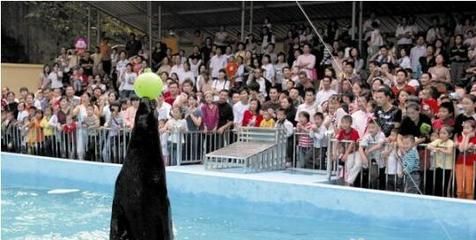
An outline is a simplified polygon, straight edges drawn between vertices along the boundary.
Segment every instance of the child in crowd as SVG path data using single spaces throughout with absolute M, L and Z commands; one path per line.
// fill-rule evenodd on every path
M 88 145 L 87 146 L 86 159 L 93 161 L 95 161 L 97 158 L 98 149 L 99 143 L 97 135 L 97 130 L 100 126 L 100 122 L 98 117 L 94 112 L 94 107 L 93 105 L 89 105 L 88 107 L 87 105 L 87 115 L 84 121 L 83 122 L 83 127 L 87 129 L 88 141 L 87 140 Z
M 454 118 L 454 107 L 453 103 L 448 102 L 444 102 L 440 104 L 439 109 L 437 115 L 438 119 L 433 120 L 432 125 L 434 130 L 438 130 L 440 129 L 445 125 L 453 127 L 455 123 Z
M 367 126 L 367 130 L 364 136 L 360 142 L 359 150 L 361 157 L 362 161 L 362 165 L 364 169 L 369 169 L 370 178 L 370 188 L 372 188 L 385 189 L 385 163 L 381 155 L 381 149 L 382 151 L 384 146 L 385 140 L 385 135 L 380 129 L 378 125 L 375 121 L 369 121 Z M 365 176 L 363 181 L 368 180 Z M 360 175 L 364 176 L 364 174 Z
M 51 107 L 47 107 L 44 111 L 44 116 L 40 124 L 42 129 L 43 129 L 44 138 L 44 145 L 43 154 L 47 156 L 52 156 L 53 152 L 53 145 L 55 141 L 54 136 L 54 130 L 53 126 L 50 125 L 49 122 L 52 117 L 52 111 L 53 111 Z
M 417 193 L 422 192 L 419 190 L 420 182 L 420 157 L 415 145 L 415 137 L 412 135 L 403 135 L 400 142 L 399 146 L 399 150 L 397 153 L 397 159 L 402 161 L 403 171 L 405 175 L 405 182 L 404 191 L 407 193 Z
M 26 109 L 26 106 L 24 102 L 19 102 L 17 108 L 18 113 L 17 116 L 17 122 L 19 123 L 23 123 L 25 118 L 28 118 L 29 114 L 28 109 Z
M 8 152 L 9 151 L 15 151 L 18 146 L 16 146 L 16 135 L 17 137 L 16 120 L 14 114 L 14 112 L 10 111 L 7 112 L 3 114 L 6 115 L 6 119 L 2 122 L 2 129 L 4 136 L 3 140 L 5 141 L 5 146 Z
M 397 158 L 397 145 L 398 129 L 392 129 L 389 136 L 387 138 L 385 143 L 385 147 L 382 153 L 382 157 L 385 162 L 386 170 L 385 168 L 386 178 L 387 184 L 386 189 L 390 191 L 401 191 L 402 183 L 403 171 L 401 162 Z
M 286 152 L 286 167 L 290 167 L 292 164 L 291 165 L 292 160 L 291 158 L 293 150 L 293 137 L 294 127 L 292 123 L 285 117 L 287 117 L 286 110 L 284 109 L 279 109 L 277 112 L 277 120 L 275 126 L 277 128 L 284 128 L 286 132 L 286 136 L 287 142 L 286 147 L 287 145 Z
M 454 144 L 453 140 L 451 140 L 453 128 L 445 125 L 439 129 L 438 139 L 433 141 L 428 145 L 428 149 L 432 152 L 432 159 L 431 168 L 432 174 L 429 175 L 432 176 L 435 174 L 435 181 L 433 186 L 435 190 L 434 194 L 437 196 L 447 196 L 448 187 L 450 184 L 450 179 L 452 172 L 454 161 Z
M 326 163 L 327 163 L 326 159 L 327 147 L 327 129 L 323 126 L 324 117 L 323 113 L 317 111 L 314 115 L 314 124 L 316 124 L 312 127 L 312 131 L 308 134 L 312 138 L 313 144 L 313 151 L 309 151 L 305 157 L 306 161 L 306 168 L 309 168 L 323 170 L 327 169 Z
M 476 120 L 466 120 L 463 124 L 463 129 L 461 135 L 458 136 L 456 142 L 459 152 L 456 163 L 456 173 L 457 197 L 460 198 L 473 199 L 474 192 L 473 185 L 474 180 L 473 177 L 473 165 L 476 159 L 476 153 L 473 152 L 476 146 L 476 138 L 475 134 L 476 126 Z
M 108 137 L 109 144 L 105 146 L 110 146 L 110 152 L 103 152 L 103 156 L 105 156 L 105 162 L 119 162 L 123 159 L 119 159 L 120 153 L 119 155 L 120 147 L 120 138 L 121 130 L 125 125 L 123 117 L 120 111 L 120 105 L 117 103 L 112 103 L 109 107 L 111 114 L 109 121 L 105 123 L 105 127 L 110 129 Z
M 263 119 L 260 124 L 259 127 L 264 128 L 273 128 L 275 124 L 275 122 L 272 116 L 274 115 L 274 110 L 271 108 L 263 112 Z
M 184 137 L 183 133 L 187 131 L 187 123 L 185 119 L 183 119 L 184 115 L 179 107 L 173 107 L 170 113 L 172 118 L 168 120 L 166 124 L 166 128 L 169 134 L 168 142 L 171 150 L 170 155 L 170 160 L 168 165 L 177 165 L 177 159 L 182 158 L 181 153 L 181 149 L 183 149 Z
M 310 121 L 310 116 L 308 112 L 303 111 L 299 113 L 298 117 L 298 121 L 296 129 L 298 134 L 298 153 L 299 151 L 297 166 L 298 168 L 302 168 L 305 167 L 305 157 L 308 153 L 308 152 L 312 150 L 313 143 L 312 138 L 308 135 L 312 132 L 313 125 Z
M 166 119 L 160 119 L 159 122 L 159 131 L 160 137 L 161 147 L 163 158 L 164 163 L 167 167 L 168 163 L 168 159 L 169 155 L 168 151 L 167 142 L 169 135 L 166 128 Z
M 29 128 L 27 136 L 27 139 L 28 153 L 36 155 L 40 153 L 40 150 L 43 146 L 44 139 L 43 130 L 41 126 L 41 122 L 43 119 L 43 111 L 39 110 L 37 110 L 30 122 L 29 124 Z
M 333 160 L 339 160 L 340 164 L 345 164 L 344 181 L 347 186 L 352 186 L 356 178 L 360 172 L 362 165 L 362 161 L 360 155 L 357 151 L 357 142 L 359 139 L 359 135 L 357 131 L 352 127 L 352 118 L 349 114 L 342 117 L 340 124 L 340 127 L 337 133 L 336 138 L 339 142 L 334 146 L 337 146 Z
M 75 118 L 71 115 L 67 115 L 66 118 L 66 123 L 61 126 L 60 128 L 63 132 L 61 141 L 65 143 L 60 147 L 65 147 L 64 151 L 61 151 L 62 155 L 62 158 L 75 158 L 75 154 L 74 154 L 76 147 L 76 137 L 77 123 Z

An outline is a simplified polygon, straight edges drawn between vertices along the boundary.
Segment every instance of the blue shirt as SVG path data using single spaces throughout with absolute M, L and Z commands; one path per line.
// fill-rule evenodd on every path
M 421 170 L 420 169 L 420 160 L 419 155 L 415 147 L 407 151 L 403 156 L 403 167 L 404 173 L 409 174 L 413 172 Z

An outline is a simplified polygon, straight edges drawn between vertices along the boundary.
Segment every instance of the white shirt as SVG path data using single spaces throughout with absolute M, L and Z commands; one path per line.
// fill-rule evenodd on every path
M 190 69 L 193 73 L 195 78 L 197 78 L 199 75 L 199 68 L 201 64 L 201 60 L 199 60 L 198 59 L 197 64 L 193 64 L 193 63 L 192 59 L 189 59 Z
M 266 89 L 266 80 L 264 78 L 260 77 L 259 79 L 256 79 L 256 81 L 259 85 L 260 86 L 259 91 L 259 93 L 263 95 L 265 97 L 267 96 Z M 247 84 L 251 84 L 249 83 L 253 80 L 249 79 L 248 78 Z
M 419 57 L 425 56 L 426 52 L 426 46 L 422 45 L 423 46 L 418 46 L 418 45 L 414 47 L 412 47 L 410 53 L 410 57 L 411 67 L 414 72 L 416 72 L 420 65 L 419 59 L 421 58 Z
M 195 85 L 195 77 L 192 71 L 187 71 L 183 73 L 183 78 L 181 78 L 179 79 L 179 83 L 181 86 L 183 82 L 187 79 L 193 80 L 192 81 Z
M 273 65 L 269 63 L 270 64 L 263 65 L 262 68 L 264 71 L 264 77 L 267 81 L 272 82 L 272 81 L 276 74 L 275 69 Z
M 274 65 L 274 67 L 276 74 L 276 83 L 283 83 L 284 76 L 283 72 L 283 68 L 289 65 L 286 63 L 278 63 Z
M 275 126 L 275 128 L 282 127 L 286 130 L 286 138 L 287 138 L 293 135 L 294 130 L 294 126 L 293 125 L 289 120 L 285 119 L 283 123 L 281 124 L 278 123 L 278 121 L 276 121 Z
M 219 55 L 214 55 L 210 60 L 211 75 L 212 79 L 214 78 L 218 78 L 219 72 L 219 70 L 225 68 L 227 62 L 226 61 L 226 57 L 223 55 L 217 56 Z
M 398 62 L 401 68 L 405 69 L 410 68 L 412 68 L 411 63 L 411 61 L 409 57 L 407 56 L 404 57 L 399 59 Z
M 170 114 L 169 114 L 171 109 L 171 105 L 168 103 L 164 101 L 163 101 L 161 105 L 161 106 L 156 108 L 158 119 L 159 120 L 165 119 L 169 119 L 170 118 Z
M 122 90 L 133 90 L 133 86 L 135 81 L 137 77 L 137 74 L 135 72 L 131 72 L 129 73 L 125 72 L 124 75 L 124 81 L 122 86 Z
M 320 107 L 322 103 L 326 101 L 333 95 L 337 94 L 337 92 L 332 89 L 327 90 L 323 89 L 321 90 L 319 90 L 316 95 L 316 101 L 315 99 L 316 106 Z
M 379 29 L 375 29 L 371 32 L 370 37 L 371 37 L 370 40 L 369 46 L 374 47 L 379 47 L 383 45 L 383 39 L 380 33 Z
M 127 59 L 123 59 L 125 60 L 121 60 L 116 63 L 116 70 L 120 73 L 124 72 L 126 68 L 126 67 L 129 62 Z
M 386 174 L 393 174 L 391 175 L 397 174 L 401 174 L 403 173 L 403 169 L 401 163 L 402 162 L 398 160 L 396 154 L 397 156 L 396 150 L 393 150 L 389 155 L 386 165 Z
M 177 74 L 178 78 L 178 79 L 180 83 L 184 81 L 184 75 L 185 71 L 184 70 L 183 65 L 173 65 L 171 69 L 170 74 L 175 73 Z
M 326 134 L 327 130 L 324 125 L 322 125 L 316 130 L 318 131 L 311 131 L 309 134 L 310 136 L 313 140 L 313 144 L 314 148 L 328 147 L 327 146 L 327 138 Z
M 296 112 L 295 121 L 297 122 L 299 117 L 299 113 L 304 111 L 308 113 L 309 113 L 310 119 L 311 122 L 314 123 L 314 117 L 313 117 L 316 111 L 317 111 L 315 103 L 309 105 L 305 103 L 299 105 Z
M 356 129 L 358 131 L 359 135 L 360 136 L 364 136 L 368 123 L 369 118 L 369 114 L 361 110 L 358 110 L 351 115 L 353 120 L 352 124 L 352 128 Z
M 385 136 L 383 132 L 379 131 L 374 137 L 370 134 L 365 134 L 361 140 L 360 142 L 360 146 L 368 148 L 372 147 L 378 144 L 381 144 L 385 142 Z M 379 168 L 381 168 L 385 167 L 385 162 L 381 155 L 381 149 L 373 152 L 368 156 L 366 157 L 370 160 L 373 159 L 377 160 L 377 161 Z
M 226 80 L 227 79 L 223 80 L 214 79 L 212 83 L 212 88 L 216 90 L 218 92 L 225 89 L 225 90 L 229 90 L 230 86 L 230 81 Z
M 24 119 L 29 116 L 29 115 L 28 111 L 24 110 L 25 111 L 19 111 L 17 117 L 17 121 L 22 122 L 23 122 Z
M 399 25 L 396 30 L 396 32 L 395 36 L 398 38 L 398 34 L 399 35 L 407 33 L 411 33 L 413 32 L 413 28 L 411 26 L 407 25 L 405 26 Z M 397 45 L 408 44 L 412 44 L 412 40 L 411 38 L 403 37 L 397 40 Z
M 239 65 L 237 70 L 235 74 L 236 77 L 235 82 L 243 82 L 243 77 L 245 69 L 244 64 L 240 64 L 242 65 Z
M 56 72 L 52 72 L 48 75 L 48 79 L 50 83 L 51 81 L 51 88 L 61 88 L 63 87 L 62 78 L 61 80 L 62 75 L 61 72 L 55 73 Z
M 236 103 L 233 106 L 234 123 L 237 124 L 241 125 L 244 116 L 244 112 L 249 109 L 249 103 L 245 105 L 240 101 Z

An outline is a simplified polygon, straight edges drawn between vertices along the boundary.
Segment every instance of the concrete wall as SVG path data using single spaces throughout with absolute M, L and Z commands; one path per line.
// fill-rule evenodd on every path
M 43 66 L 38 64 L 19 64 L 1 63 L 1 87 L 7 87 L 16 94 L 19 94 L 19 87 L 26 87 L 32 92 L 36 92 L 40 84 L 39 78 Z

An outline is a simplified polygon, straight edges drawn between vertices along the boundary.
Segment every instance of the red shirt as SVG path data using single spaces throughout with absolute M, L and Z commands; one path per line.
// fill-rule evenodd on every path
M 455 120 L 451 118 L 450 119 L 444 120 L 440 119 L 436 119 L 432 122 L 433 128 L 433 129 L 437 130 L 441 129 L 444 125 L 447 125 L 453 127 L 455 124 Z
M 246 110 L 244 113 L 244 116 L 242 122 L 242 126 L 247 127 L 259 127 L 260 124 L 263 119 L 263 117 L 262 116 L 258 114 L 259 115 L 253 115 L 250 110 Z M 256 117 L 255 124 L 253 125 L 249 125 L 253 117 Z
M 64 124 L 63 127 L 63 131 L 68 134 L 70 133 L 74 133 L 76 129 L 76 123 L 74 122 L 69 124 Z
M 164 93 L 164 101 L 166 102 L 172 106 L 173 106 L 174 100 L 175 102 L 176 97 L 172 96 L 170 92 L 168 91 Z
M 438 113 L 439 109 L 438 103 L 435 99 L 431 98 L 423 100 L 422 99 L 422 104 L 425 104 L 429 106 L 430 108 L 432 113 L 434 114 Z
M 407 84 L 406 86 L 401 89 L 398 89 L 397 86 L 393 86 L 391 89 L 393 93 L 397 98 L 398 96 L 400 92 L 400 91 L 404 90 L 410 94 L 412 95 L 416 95 L 416 91 L 415 88 Z
M 358 131 L 353 128 L 349 129 L 351 130 L 346 131 L 343 129 L 339 129 L 338 134 L 337 132 L 337 137 L 336 137 L 338 141 L 346 140 L 347 141 L 352 141 L 356 142 L 358 141 L 360 137 L 359 136 Z
M 463 152 L 459 152 L 457 159 L 456 164 L 463 164 L 467 165 L 472 166 L 475 161 L 476 163 L 476 153 L 472 151 L 471 152 L 467 152 L 465 155 Z M 468 143 L 472 143 L 476 145 L 476 136 L 470 139 Z M 462 143 L 463 137 L 462 139 L 462 135 L 459 135 L 457 138 L 457 143 Z

